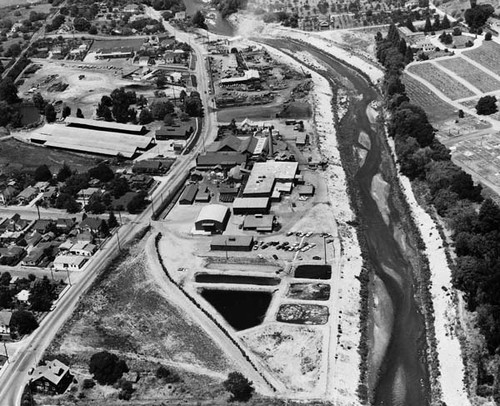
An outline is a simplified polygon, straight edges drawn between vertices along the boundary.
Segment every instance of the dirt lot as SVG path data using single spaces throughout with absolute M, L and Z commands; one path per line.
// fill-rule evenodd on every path
M 328 300 L 330 296 L 330 285 L 326 284 L 314 283 L 309 284 L 307 283 L 295 283 L 291 284 L 288 292 L 287 297 L 292 299 L 313 300 Z
M 290 323 L 311 325 L 320 324 L 326 324 L 328 320 L 328 309 L 326 306 L 303 304 L 285 304 L 280 307 L 277 318 L 278 321 Z
M 57 172 L 64 162 L 68 163 L 71 167 L 79 172 L 84 172 L 95 165 L 96 162 L 102 160 L 102 158 L 94 155 L 73 153 L 65 151 L 46 148 L 28 144 L 12 139 L 0 140 L 0 168 L 5 171 L 12 169 L 22 169 L 33 170 L 41 164 L 47 164 L 53 173 Z
M 21 96 L 28 97 L 36 91 L 41 93 L 45 100 L 54 101 L 61 100 L 72 108 L 75 113 L 77 108 L 81 108 L 83 113 L 86 118 L 91 118 L 96 108 L 98 103 L 103 95 L 109 95 L 115 88 L 132 85 L 132 81 L 121 79 L 121 69 L 104 69 L 100 67 L 104 65 L 95 65 L 102 69 L 81 69 L 77 67 L 85 65 L 81 63 L 48 61 L 41 63 L 43 67 L 25 81 L 25 83 L 18 89 Z M 52 92 L 48 89 L 56 83 L 68 84 L 68 86 L 63 92 Z

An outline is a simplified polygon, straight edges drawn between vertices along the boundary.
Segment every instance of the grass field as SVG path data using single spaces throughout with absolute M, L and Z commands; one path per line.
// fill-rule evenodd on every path
M 500 64 L 497 63 L 500 59 L 500 45 L 492 41 L 485 41 L 481 47 L 469 51 L 465 51 L 464 55 L 479 63 L 496 74 L 500 76 Z
M 450 119 L 457 116 L 454 107 L 442 100 L 424 85 L 406 74 L 403 74 L 402 80 L 406 88 L 406 92 L 409 97 L 411 102 L 424 108 L 432 123 L 439 123 Z
M 461 57 L 457 57 L 455 58 L 445 59 L 438 62 L 439 64 L 453 72 L 480 90 L 485 93 L 500 89 L 500 82 L 480 69 L 470 63 Z
M 102 158 L 95 155 L 73 153 L 65 151 L 46 148 L 25 143 L 12 139 L 0 140 L 0 169 L 8 171 L 9 166 L 16 169 L 22 169 L 33 170 L 40 165 L 44 164 L 48 165 L 52 172 L 56 174 L 65 161 L 73 169 L 79 172 L 83 172 L 94 166 L 98 160 L 102 160 Z
M 143 359 L 162 360 L 180 365 L 218 372 L 227 373 L 231 365 L 218 345 L 212 341 L 202 329 L 183 314 L 181 310 L 164 299 L 155 283 L 149 276 L 147 269 L 148 263 L 142 242 L 133 248 L 120 264 L 105 275 L 98 285 L 85 295 L 70 321 L 63 328 L 61 335 L 56 339 L 51 351 L 55 353 L 63 353 L 71 357 L 87 359 L 98 349 L 116 351 L 125 355 Z
M 422 64 L 414 65 L 407 68 L 410 72 L 419 76 L 426 80 L 452 100 L 455 100 L 467 97 L 471 97 L 475 95 L 473 92 L 445 73 L 430 63 L 424 63 Z

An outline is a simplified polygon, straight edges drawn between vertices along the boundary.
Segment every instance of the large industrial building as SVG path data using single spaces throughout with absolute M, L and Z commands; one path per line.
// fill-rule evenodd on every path
M 251 251 L 254 243 L 254 240 L 252 236 L 245 236 L 237 235 L 239 236 L 229 235 L 221 235 L 213 237 L 210 247 L 212 251 L 218 250 L 221 251 Z
M 223 205 L 215 204 L 211 204 L 209 205 L 203 206 L 199 213 L 198 217 L 195 223 L 195 229 L 201 231 L 213 233 L 222 233 L 225 229 L 227 225 L 230 215 L 230 211 L 228 207 Z
M 249 198 L 241 197 L 235 199 L 233 203 L 233 211 L 235 215 L 246 214 L 267 214 L 270 209 L 271 200 L 267 197 L 253 197 Z
M 132 158 L 150 148 L 154 143 L 154 138 L 152 137 L 120 133 L 116 132 L 95 130 L 62 125 L 60 124 L 47 124 L 31 133 L 29 137 L 30 142 L 49 147 L 109 156 L 122 156 L 126 158 Z
M 146 127 L 142 125 L 126 124 L 121 123 L 104 121 L 100 120 L 94 120 L 68 116 L 64 121 L 67 126 L 71 127 L 82 128 L 101 131 L 109 131 L 128 134 L 141 135 L 147 133 Z
M 298 162 L 269 161 L 264 162 L 259 162 L 255 163 L 246 184 L 243 194 L 244 197 L 277 197 L 279 200 L 280 193 L 289 193 L 292 187 L 295 182 L 298 171 Z

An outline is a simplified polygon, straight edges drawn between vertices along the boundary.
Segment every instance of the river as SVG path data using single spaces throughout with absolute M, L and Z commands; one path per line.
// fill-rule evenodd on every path
M 341 81 L 349 90 L 350 107 L 337 129 L 340 151 L 355 199 L 356 211 L 361 227 L 360 240 L 365 242 L 365 257 L 375 274 L 371 289 L 375 305 L 372 312 L 372 318 L 382 322 L 375 331 L 371 326 L 369 384 L 372 403 L 376 405 L 392 406 L 424 406 L 430 404 L 429 374 L 425 357 L 426 347 L 425 322 L 415 298 L 414 276 L 418 270 L 410 258 L 422 258 L 412 235 L 412 226 L 407 219 L 408 214 L 399 200 L 399 187 L 395 179 L 396 169 L 383 133 L 368 119 L 367 110 L 370 102 L 378 98 L 376 90 L 360 75 L 322 51 L 293 41 L 265 40 L 269 45 L 294 51 L 306 50 L 325 64 L 329 69 L 325 72 L 319 71 L 330 83 L 335 90 Z M 371 146 L 363 165 L 359 167 L 354 148 L 359 146 L 359 136 L 363 132 L 369 136 Z

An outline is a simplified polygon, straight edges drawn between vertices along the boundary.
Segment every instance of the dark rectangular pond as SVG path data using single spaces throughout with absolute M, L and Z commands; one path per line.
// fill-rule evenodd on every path
M 200 273 L 195 275 L 195 281 L 201 283 L 220 283 L 243 284 L 249 284 L 265 286 L 275 286 L 280 283 L 280 279 L 276 278 L 268 277 L 262 277 L 239 275 L 216 275 L 210 274 Z
M 266 314 L 272 298 L 272 294 L 267 292 L 241 291 L 213 290 L 205 289 L 201 292 L 201 296 L 211 304 L 224 318 L 234 329 L 238 331 L 250 328 L 261 324 Z
M 307 264 L 305 265 L 299 265 L 295 270 L 294 274 L 296 278 L 319 279 L 327 280 L 331 278 L 331 265 L 321 265 Z

